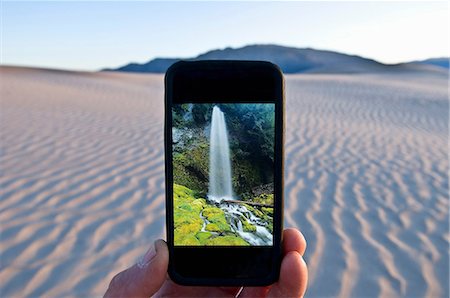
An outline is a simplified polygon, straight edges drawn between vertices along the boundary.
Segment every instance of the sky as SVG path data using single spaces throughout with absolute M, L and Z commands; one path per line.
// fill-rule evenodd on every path
M 450 15 L 448 2 L 291 2 L 203 2 L 157 2 L 103 1 L 99 2 L 33 1 L 29 2 L 15 1 L 1 1 L 1 64 L 80 70 L 96 70 L 121 66 L 131 62 L 144 63 L 156 57 L 192 57 L 210 50 L 228 47 L 239 47 L 251 44 L 274 44 L 330 50 L 371 58 L 389 64 L 438 57 L 448 57 L 450 50 Z

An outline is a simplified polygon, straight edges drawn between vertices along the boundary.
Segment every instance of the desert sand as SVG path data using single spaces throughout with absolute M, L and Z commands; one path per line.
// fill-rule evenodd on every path
M 406 73 L 400 74 L 337 74 L 291 75 L 286 78 L 285 226 L 299 227 L 309 243 L 305 257 L 311 273 L 307 297 L 449 297 L 449 161 L 447 156 L 449 128 L 448 76 L 444 74 Z M 113 275 L 134 263 L 155 239 L 165 237 L 163 121 L 163 76 L 101 72 L 97 73 L 71 72 L 26 68 L 0 67 L 1 92 L 0 215 L 1 238 L 0 297 L 25 297 L 102 296 Z

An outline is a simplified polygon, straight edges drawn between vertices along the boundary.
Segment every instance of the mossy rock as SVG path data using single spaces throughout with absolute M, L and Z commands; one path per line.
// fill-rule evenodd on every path
M 193 211 L 193 207 L 189 204 L 184 203 L 180 204 L 177 207 L 184 210 L 189 211 Z
M 217 246 L 249 246 L 250 244 L 240 237 L 236 236 L 228 235 L 224 236 L 220 236 L 208 239 L 205 242 L 206 245 Z
M 200 241 L 193 235 L 191 234 L 192 235 L 188 235 L 184 237 L 183 237 L 176 242 L 176 245 L 180 245 L 191 246 L 189 245 L 196 246 L 201 245 Z
M 226 222 L 225 223 L 223 222 L 215 222 L 215 223 L 219 228 L 221 232 L 230 232 L 231 230 L 231 229 L 230 225 Z
M 231 228 L 227 221 L 225 216 L 225 212 L 221 209 L 217 207 L 209 205 L 207 205 L 209 206 L 204 208 L 202 214 L 211 224 L 215 224 L 219 230 L 217 230 L 219 232 L 226 232 L 231 231 Z M 216 231 L 216 230 L 210 230 L 212 231 Z
M 200 218 L 200 220 L 199 221 L 195 220 L 195 222 L 188 222 L 184 221 L 182 222 L 178 221 L 178 222 L 174 224 L 175 229 L 174 231 L 175 233 L 179 233 L 184 235 L 192 233 L 195 233 L 201 230 L 203 223 Z
M 245 203 L 242 203 L 242 206 L 246 207 L 246 209 L 252 212 L 253 212 L 254 208 L 251 206 Z
M 198 232 L 195 236 L 199 241 L 202 244 L 204 244 L 207 239 L 211 238 L 212 234 L 208 232 L 206 232 L 200 231 L 202 232 Z
M 256 216 L 260 218 L 265 219 L 265 214 L 256 208 L 253 207 L 247 204 L 243 204 L 247 209 L 248 210 L 254 214 Z
M 273 215 L 273 208 L 267 207 L 262 207 L 261 210 L 263 212 L 267 215 L 268 215 L 272 217 Z
M 221 209 L 217 207 L 213 206 L 208 206 L 204 209 L 203 214 L 207 218 L 219 215 L 224 215 L 224 211 Z
M 273 233 L 273 223 L 272 221 L 268 221 L 267 224 L 266 228 L 271 232 L 269 233 Z
M 193 200 L 194 192 L 192 190 L 182 185 L 176 184 L 174 182 L 173 186 L 174 196 L 176 198 L 186 198 L 191 197 Z
M 240 216 L 240 220 L 242 224 L 243 230 L 245 232 L 252 232 L 250 233 L 256 232 L 256 226 L 251 224 L 244 216 Z
M 196 207 L 198 207 L 202 209 L 207 205 L 206 200 L 201 198 L 193 200 L 191 204 Z
M 206 225 L 205 230 L 213 232 L 221 232 L 220 228 L 214 223 L 210 223 Z
M 273 194 L 268 194 L 262 193 L 264 194 L 260 194 L 260 195 L 253 198 L 252 201 L 255 202 L 268 205 L 272 205 L 273 207 L 274 202 L 274 198 Z
M 265 224 L 265 226 L 272 234 L 273 232 L 273 208 L 263 207 L 262 206 L 260 210 L 247 204 L 243 204 L 246 208 L 256 216 L 263 220 Z M 245 230 L 244 221 L 243 223 L 243 227 Z
M 183 208 L 178 207 L 174 208 L 174 227 L 177 228 L 182 225 L 199 226 L 199 230 L 200 229 L 203 223 L 203 221 L 200 217 L 200 211 L 202 210 L 197 210 L 197 208 L 191 208 L 190 210 L 186 210 L 184 205 L 183 204 Z
M 204 134 L 199 131 L 195 133 L 190 134 L 191 138 L 184 140 L 184 146 L 179 146 L 178 151 L 173 153 L 173 178 L 175 183 L 184 185 L 196 191 L 201 195 L 205 195 L 208 187 L 209 145 Z
M 194 196 L 194 191 L 182 185 L 175 184 L 173 185 L 174 195 L 174 241 L 175 245 L 201 245 L 195 235 L 202 229 L 203 221 L 200 216 L 203 206 L 207 202 L 202 199 L 196 199 Z

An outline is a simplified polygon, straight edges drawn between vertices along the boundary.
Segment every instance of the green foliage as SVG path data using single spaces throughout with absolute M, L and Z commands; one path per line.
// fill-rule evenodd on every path
M 235 154 L 232 154 L 232 160 L 237 160 L 233 164 L 232 170 L 235 173 L 232 178 L 233 188 L 238 195 L 243 199 L 249 199 L 251 196 L 250 191 L 252 187 L 261 183 L 260 173 L 258 168 L 248 159 L 238 159 Z
M 191 126 L 192 124 L 192 117 L 189 117 L 190 104 L 182 104 L 180 105 L 173 105 L 172 110 L 172 120 L 175 127 L 182 127 Z
M 211 105 L 203 104 L 195 104 L 197 105 L 193 105 L 192 112 L 192 117 L 196 125 L 201 126 L 205 124 L 206 122 L 210 120 L 212 111 L 212 107 Z
M 274 198 L 273 194 L 260 194 L 259 196 L 255 197 L 251 200 L 253 202 L 260 203 L 268 205 L 272 205 L 273 207 L 274 202 Z
M 233 186 L 236 192 L 242 197 L 246 197 L 252 188 L 264 184 L 273 182 L 274 142 L 275 131 L 274 127 L 274 105 L 268 104 L 225 104 L 220 106 L 221 110 L 225 113 L 227 121 L 227 126 L 230 137 L 230 149 L 232 161 L 233 177 Z
M 174 182 L 178 184 L 185 185 L 192 189 L 196 190 L 199 195 L 205 196 L 207 192 L 208 184 L 209 158 L 209 146 L 205 138 L 200 141 L 200 137 L 196 136 L 196 141 L 192 144 L 190 150 L 188 144 L 182 152 L 175 151 L 173 154 L 173 174 Z
M 237 136 L 238 140 L 241 145 L 240 148 L 243 152 L 248 153 L 255 159 L 261 159 L 259 160 L 270 159 L 273 163 L 274 157 L 274 138 L 275 132 L 274 105 L 268 104 L 229 104 L 219 106 L 230 119 L 231 124 L 229 129 L 233 135 Z

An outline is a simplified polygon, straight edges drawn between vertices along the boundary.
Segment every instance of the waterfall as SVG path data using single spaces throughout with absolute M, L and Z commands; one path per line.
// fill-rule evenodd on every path
M 218 202 L 225 198 L 231 199 L 233 195 L 231 180 L 231 167 L 228 137 L 224 114 L 219 107 L 214 106 L 212 114 L 210 138 L 210 154 L 209 185 L 209 199 Z

